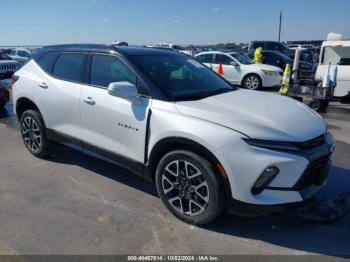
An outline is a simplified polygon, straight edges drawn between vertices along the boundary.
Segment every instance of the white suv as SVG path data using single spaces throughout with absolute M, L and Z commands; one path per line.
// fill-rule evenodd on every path
M 265 87 L 277 87 L 281 86 L 283 73 L 279 67 L 265 64 L 256 64 L 246 55 L 240 52 L 235 52 L 227 53 L 217 51 L 207 52 L 200 53 L 195 56 L 198 61 L 204 64 L 217 73 L 220 63 L 223 69 L 222 76 L 223 77 L 232 84 L 238 85 L 248 89 L 255 90 Z
M 290 204 L 300 203 L 314 195 L 324 185 L 327 178 L 333 146 L 332 136 L 327 131 L 324 120 L 316 113 L 299 102 L 282 96 L 245 90 L 237 90 L 222 78 L 195 60 L 178 52 L 148 48 L 113 47 L 98 45 L 65 45 L 45 47 L 15 75 L 16 82 L 13 87 L 14 108 L 20 121 L 20 127 L 25 145 L 32 154 L 38 157 L 47 157 L 55 142 L 59 142 L 89 154 L 127 166 L 137 174 L 155 182 L 160 197 L 168 209 L 179 218 L 189 223 L 200 224 L 209 222 L 227 208 L 240 215 L 257 215 L 278 210 Z

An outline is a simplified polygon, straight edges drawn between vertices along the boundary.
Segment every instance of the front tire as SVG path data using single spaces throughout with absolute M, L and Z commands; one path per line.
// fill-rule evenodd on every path
M 41 116 L 37 111 L 31 110 L 26 110 L 22 115 L 20 121 L 20 127 L 23 141 L 28 150 L 35 156 L 41 158 L 47 157 L 50 153 L 52 148 L 50 142 L 47 137 L 45 125 L 43 120 Z
M 218 174 L 213 166 L 209 161 L 195 153 L 183 150 L 177 150 L 169 153 L 164 156 L 159 163 L 156 172 L 156 182 L 157 190 L 161 199 L 167 208 L 178 218 L 187 223 L 197 225 L 205 224 L 210 222 L 222 213 L 225 207 L 225 200 L 224 189 L 221 178 Z
M 250 74 L 246 76 L 243 81 L 243 87 L 247 89 L 254 90 L 258 90 L 262 88 L 262 81 L 260 77 L 258 75 L 254 74 Z

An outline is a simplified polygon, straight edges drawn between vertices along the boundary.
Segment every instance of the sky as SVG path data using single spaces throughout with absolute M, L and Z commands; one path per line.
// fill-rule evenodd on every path
M 350 0 L 295 0 L 291 1 L 283 0 L 58 0 L 14 0 L 8 1 L 0 0 L 0 46 L 13 45 L 43 45 L 69 43 L 110 43 L 114 40 L 123 41 L 138 45 L 145 44 L 167 43 L 182 44 L 210 44 L 234 42 L 239 43 L 254 40 L 277 40 L 279 12 L 283 10 L 282 40 L 312 40 L 325 39 L 329 32 L 341 33 L 350 38 Z

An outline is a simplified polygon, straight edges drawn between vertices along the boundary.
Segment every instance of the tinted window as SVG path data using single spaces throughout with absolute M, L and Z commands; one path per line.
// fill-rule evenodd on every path
M 57 60 L 55 63 L 53 71 L 53 75 L 57 76 L 59 78 L 72 81 L 79 82 L 81 81 L 83 74 L 85 58 L 85 54 L 62 54 Z
M 228 55 L 216 54 L 216 56 L 215 63 L 218 64 L 229 65 L 233 60 L 233 59 L 227 56 Z
M 117 82 L 127 81 L 136 85 L 136 75 L 118 58 L 113 56 L 101 55 L 95 55 L 92 57 L 91 68 L 90 83 L 97 86 L 108 87 L 110 83 Z
M 255 49 L 260 47 L 264 48 L 264 43 L 262 42 L 253 42 L 252 47 L 252 49 Z
M 54 63 L 58 55 L 56 54 L 46 54 L 37 61 L 37 62 L 42 69 L 47 72 L 51 74 L 52 72 L 53 63 Z
M 200 62 L 203 63 L 213 63 L 213 54 L 205 54 L 201 55 L 195 58 Z
M 266 49 L 269 50 L 279 50 L 278 45 L 277 43 L 272 42 L 268 42 L 266 45 Z
M 263 56 L 264 60 L 264 62 L 275 63 L 276 63 L 277 60 L 283 61 L 283 58 L 273 53 L 264 52 Z

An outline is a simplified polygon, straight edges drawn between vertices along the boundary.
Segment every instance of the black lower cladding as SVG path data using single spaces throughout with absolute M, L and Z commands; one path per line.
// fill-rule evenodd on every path
M 307 167 L 302 175 L 293 187 L 289 188 L 277 187 L 267 187 L 264 189 L 287 191 L 298 191 L 300 192 L 309 187 L 315 186 L 318 187 L 323 185 L 328 177 L 331 165 L 332 145 L 325 144 L 305 151 L 301 154 L 297 154 L 308 159 L 309 163 Z
M 295 190 L 301 190 L 305 188 L 306 187 L 314 185 L 318 186 L 322 186 L 326 180 L 328 176 L 330 169 L 331 163 L 331 159 L 330 161 L 331 154 L 322 157 L 311 162 L 310 163 L 304 173 L 294 187 Z
M 77 139 L 72 137 L 58 132 L 51 129 L 47 129 L 47 137 L 50 139 L 59 143 L 65 143 L 77 145 L 84 153 L 87 150 L 95 153 L 105 158 L 118 163 L 119 164 L 130 169 L 136 174 L 144 178 L 145 169 L 144 164 L 128 158 L 124 156 L 111 152 L 91 144 L 81 141 L 83 140 Z

